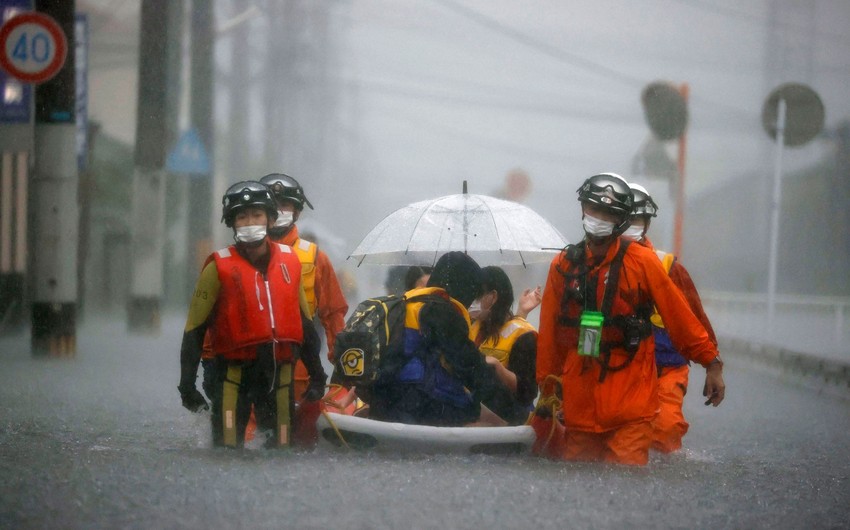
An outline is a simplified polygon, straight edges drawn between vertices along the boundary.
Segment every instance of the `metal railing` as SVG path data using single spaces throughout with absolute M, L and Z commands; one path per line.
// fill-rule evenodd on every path
M 850 297 L 803 296 L 793 295 L 775 295 L 773 321 L 770 323 L 767 293 L 741 293 L 710 291 L 701 291 L 700 295 L 717 335 L 777 346 L 790 350 L 838 360 L 850 361 Z

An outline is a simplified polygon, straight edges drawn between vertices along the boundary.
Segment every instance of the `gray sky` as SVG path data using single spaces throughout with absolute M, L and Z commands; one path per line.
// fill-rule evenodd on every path
M 373 226 L 386 214 L 408 202 L 459 192 L 462 180 L 469 180 L 472 193 L 491 193 L 502 186 L 507 171 L 519 167 L 530 174 L 534 186 L 526 202 L 558 225 L 567 236 L 579 236 L 573 191 L 586 176 L 603 171 L 616 171 L 629 178 L 632 159 L 648 136 L 639 99 L 642 88 L 654 79 L 689 84 L 691 96 L 687 152 L 687 190 L 692 194 L 720 182 L 758 172 L 772 172 L 772 151 L 759 120 L 766 94 L 780 82 L 803 81 L 819 91 L 826 108 L 827 128 L 850 116 L 850 102 L 844 87 L 850 85 L 850 3 L 844 0 L 780 1 L 790 5 L 778 25 L 784 63 L 772 76 L 765 71 L 770 10 L 774 0 L 528 0 L 359 0 L 329 3 L 340 49 L 338 59 L 347 108 L 341 124 L 357 142 L 359 154 L 355 163 L 381 193 L 382 203 L 364 213 L 363 225 Z M 138 39 L 138 1 L 78 0 L 78 8 L 103 7 L 105 15 L 93 21 L 92 116 L 102 121 L 107 132 L 131 142 L 135 128 L 135 49 Z M 789 170 L 812 162 L 827 153 L 827 143 L 815 142 L 805 147 L 787 151 L 784 162 Z M 220 0 L 216 23 L 221 27 L 234 9 L 233 3 Z
M 518 1 L 496 0 L 362 0 L 338 9 L 347 31 L 344 55 L 345 78 L 360 88 L 362 133 L 369 141 L 368 163 L 377 177 L 402 183 L 387 190 L 400 204 L 416 198 L 460 192 L 460 181 L 468 178 L 472 192 L 489 193 L 500 186 L 507 171 L 518 166 L 530 173 L 535 186 L 527 202 L 557 219 L 563 198 L 572 209 L 575 187 L 590 174 L 608 170 L 628 176 L 632 158 L 648 135 L 639 100 L 641 88 L 654 79 L 689 84 L 691 95 L 687 161 L 689 192 L 754 171 L 770 171 L 772 156 L 759 118 L 768 91 L 765 67 L 769 1 L 684 0 L 629 1 L 625 0 Z M 805 82 L 817 90 L 825 103 L 828 128 L 850 115 L 845 89 L 850 79 L 850 2 L 822 0 L 815 2 L 810 23 L 805 9 L 790 13 L 780 26 L 789 59 L 778 79 Z M 815 143 L 785 154 L 789 169 L 822 156 L 824 147 Z M 812 61 L 794 60 L 808 46 L 812 51 Z

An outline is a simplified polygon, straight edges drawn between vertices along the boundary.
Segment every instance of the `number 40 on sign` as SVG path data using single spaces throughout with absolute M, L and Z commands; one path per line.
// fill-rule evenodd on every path
M 10 75 L 24 82 L 39 83 L 49 80 L 60 71 L 65 62 L 68 46 L 65 34 L 53 18 L 41 13 L 33 12 L 25 12 L 10 19 L 0 27 L 0 66 Z

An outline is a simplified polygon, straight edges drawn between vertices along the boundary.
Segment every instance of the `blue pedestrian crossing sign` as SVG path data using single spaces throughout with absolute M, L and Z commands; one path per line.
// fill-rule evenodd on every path
M 196 130 L 193 128 L 182 133 L 172 151 L 167 155 L 166 164 L 166 170 L 172 173 L 179 174 L 208 175 L 211 169 L 209 157 L 205 148 Z

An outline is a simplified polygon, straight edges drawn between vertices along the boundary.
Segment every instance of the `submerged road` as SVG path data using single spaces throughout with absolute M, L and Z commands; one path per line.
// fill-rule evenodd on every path
M 727 400 L 717 409 L 702 406 L 702 368 L 693 369 L 685 413 L 692 425 L 683 451 L 672 455 L 653 455 L 648 467 L 637 469 L 602 465 L 555 463 L 526 456 L 436 456 L 348 453 L 322 448 L 312 452 L 210 449 L 207 421 L 182 409 L 176 388 L 181 323 L 177 317 L 165 321 L 161 338 L 126 336 L 123 322 L 89 321 L 78 330 L 78 352 L 75 360 L 32 359 L 27 336 L 0 339 L 3 378 L 0 399 L 0 528 L 202 528 L 243 527 L 364 529 L 377 528 L 812 528 L 848 528 L 850 517 L 850 401 L 786 382 L 725 350 Z

